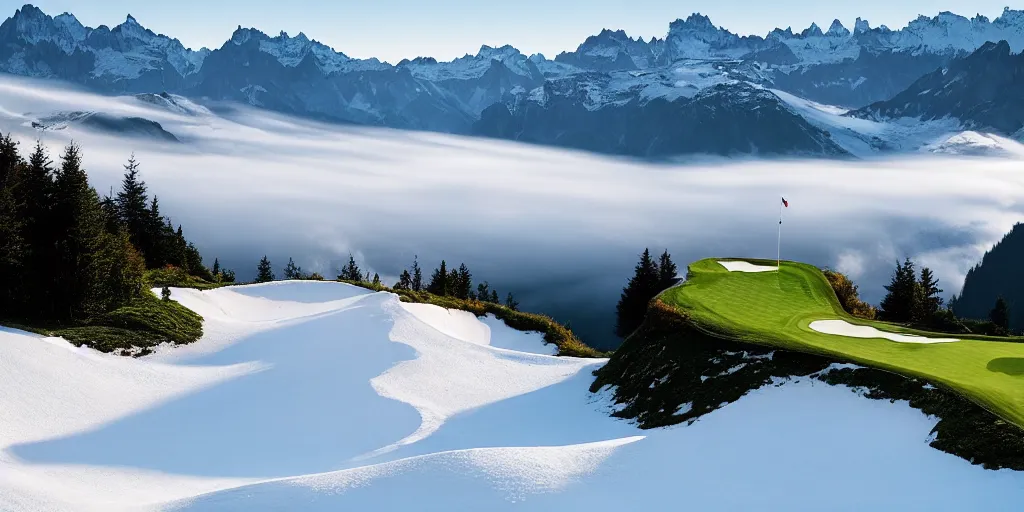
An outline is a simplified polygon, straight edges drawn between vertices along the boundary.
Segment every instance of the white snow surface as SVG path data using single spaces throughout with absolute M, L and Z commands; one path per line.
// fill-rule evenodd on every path
M 774 271 L 778 270 L 778 266 L 773 266 L 755 265 L 746 261 L 719 261 L 717 262 L 731 272 L 753 272 L 753 273 Z
M 953 338 L 932 338 L 881 331 L 871 326 L 861 326 L 852 324 L 844 320 L 821 320 L 811 322 L 809 326 L 812 330 L 826 334 L 848 337 L 861 338 L 879 338 L 902 343 L 927 344 L 956 342 L 961 340 Z
M 591 372 L 605 362 L 522 352 L 497 342 L 498 320 L 399 302 L 397 296 L 330 282 L 287 281 L 206 291 L 172 289 L 172 298 L 203 315 L 205 334 L 199 342 L 183 347 L 162 346 L 154 355 L 139 359 L 106 355 L 10 329 L 0 335 L 0 489 L 0 508 L 7 510 L 337 510 L 566 510 L 618 510 L 667 506 L 677 499 L 657 490 L 682 489 L 691 504 L 700 509 L 806 509 L 828 496 L 844 496 L 841 508 L 920 506 L 937 511 L 976 506 L 995 511 L 1024 497 L 1024 476 L 1015 472 L 982 470 L 923 443 L 935 421 L 904 405 L 863 399 L 845 390 L 804 381 L 763 389 L 687 427 L 645 431 L 607 416 L 609 394 L 589 395 Z M 517 344 L 543 346 L 539 333 L 518 333 Z M 829 457 L 821 458 L 820 446 L 829 446 Z

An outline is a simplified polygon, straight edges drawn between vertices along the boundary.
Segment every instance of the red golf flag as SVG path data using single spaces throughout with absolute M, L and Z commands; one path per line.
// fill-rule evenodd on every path
M 783 206 L 788 208 L 788 202 L 783 196 L 782 201 Z

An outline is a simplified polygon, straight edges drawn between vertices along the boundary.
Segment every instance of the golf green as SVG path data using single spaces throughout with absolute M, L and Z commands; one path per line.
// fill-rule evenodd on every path
M 818 268 L 806 264 L 784 261 L 778 272 L 730 272 L 718 261 L 747 261 L 755 265 L 775 266 L 776 261 L 708 259 L 691 264 L 686 282 L 662 293 L 661 300 L 686 314 L 697 328 L 716 337 L 820 355 L 923 379 L 950 388 L 1024 429 L 1024 343 L 1019 339 L 938 334 L 917 331 L 882 322 L 857 319 L 845 313 L 826 278 Z M 949 343 L 908 343 L 879 338 L 858 338 L 818 332 L 808 326 L 817 320 L 840 320 L 889 332 L 937 338 L 957 338 L 961 340 Z

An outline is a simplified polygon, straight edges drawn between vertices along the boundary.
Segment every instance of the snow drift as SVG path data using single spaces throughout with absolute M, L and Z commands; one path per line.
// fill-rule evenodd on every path
M 682 500 L 696 509 L 810 509 L 829 502 L 837 508 L 1009 509 L 1024 496 L 1024 475 L 1007 471 L 986 471 L 928 447 L 924 441 L 935 421 L 902 404 L 865 400 L 844 389 L 802 381 L 761 390 L 688 426 L 647 432 L 607 415 L 610 404 L 586 391 L 601 361 L 548 356 L 540 334 L 515 332 L 496 320 L 430 306 L 402 304 L 393 294 L 375 293 L 338 283 L 280 282 L 202 292 L 175 288 L 171 297 L 205 316 L 205 335 L 197 344 L 163 349 L 143 359 L 120 358 L 11 330 L 0 331 L 0 503 L 3 510 L 338 510 L 620 510 L 674 507 Z

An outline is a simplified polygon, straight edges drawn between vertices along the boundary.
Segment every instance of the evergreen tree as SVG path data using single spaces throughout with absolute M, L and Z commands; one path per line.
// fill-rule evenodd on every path
M 303 278 L 303 274 L 300 267 L 296 266 L 291 256 L 284 270 L 284 278 L 290 280 L 301 279 Z
M 230 283 L 235 282 L 236 277 L 234 271 L 229 269 L 223 269 L 221 273 L 221 282 Z
M 917 310 L 915 317 L 916 321 L 921 322 L 927 322 L 931 319 L 939 312 L 943 305 L 943 299 L 938 295 L 944 291 L 938 288 L 938 281 L 934 276 L 933 272 L 927 267 L 922 267 L 917 289 L 918 295 L 916 302 Z
M 161 299 L 164 301 L 169 301 L 171 297 L 171 291 L 169 287 L 168 286 L 164 286 L 161 291 Z
M 403 270 L 402 274 L 400 275 L 399 280 L 394 287 L 394 289 L 399 290 L 410 290 L 412 287 L 412 278 L 408 270 Z
M 146 183 L 139 178 L 139 165 L 133 154 L 124 167 L 125 171 L 121 190 L 117 195 L 115 202 L 121 224 L 126 228 L 132 242 L 143 255 L 149 268 L 154 268 L 156 261 L 153 246 L 153 242 L 150 238 L 150 226 L 152 215 L 148 207 L 148 201 Z
M 111 193 L 101 199 L 101 209 L 103 213 L 105 231 L 110 234 L 116 234 L 121 227 L 119 215 L 118 214 L 116 202 L 112 195 L 112 189 Z
M 883 320 L 902 323 L 911 322 L 914 318 L 914 313 L 919 310 L 918 305 L 921 295 L 913 262 L 908 257 L 903 264 L 897 263 L 897 267 L 889 285 L 885 286 L 887 293 L 880 304 L 879 315 Z
M 221 275 L 221 269 L 218 258 L 215 258 L 214 264 L 212 269 L 212 273 L 213 273 L 215 277 L 217 277 Z
M 666 249 L 665 252 L 661 255 L 658 266 L 659 268 L 659 284 L 658 288 L 662 290 L 669 288 L 673 285 L 677 277 L 678 270 L 676 264 L 672 261 L 671 256 Z
M 51 161 L 41 141 L 37 141 L 35 148 L 22 172 L 19 173 L 20 180 L 16 185 L 16 200 L 21 221 L 21 238 L 26 247 L 24 254 L 24 288 L 26 312 L 45 318 L 53 317 L 52 291 L 53 281 L 52 270 L 57 263 L 51 205 L 53 201 L 54 173 Z
M 363 275 L 361 271 L 354 260 L 354 258 L 350 253 L 350 259 L 347 265 L 342 270 L 338 278 L 340 280 L 355 282 L 359 282 L 363 280 Z
M 1009 325 L 1010 313 L 1007 301 L 1002 297 L 998 297 L 994 307 L 989 314 L 989 318 L 1002 334 L 1007 334 L 1009 330 Z
M 621 295 L 620 300 L 617 305 L 617 313 L 616 334 L 620 337 L 625 338 L 641 325 L 646 314 L 648 303 L 660 292 L 661 275 L 657 264 L 651 256 L 649 250 L 645 249 L 636 265 L 634 275 L 628 282 Z
M 455 273 L 455 278 L 452 282 L 452 288 L 451 293 L 456 297 L 464 300 L 469 298 L 472 288 L 472 276 L 467 267 L 463 262 Z
M 449 281 L 450 275 L 447 269 L 446 261 L 442 260 L 440 267 L 433 272 L 430 282 L 427 287 L 427 291 L 435 295 L 444 296 L 449 294 L 450 286 Z
M 382 284 L 379 275 L 380 274 L 374 273 L 373 278 L 371 284 L 374 286 L 381 286 Z
M 510 309 L 514 311 L 518 311 L 519 306 L 519 302 L 516 300 L 510 291 L 507 295 L 505 302 L 505 306 Z
M 56 240 L 57 264 L 53 271 L 55 279 L 54 302 L 57 318 L 72 318 L 83 315 L 88 308 L 86 302 L 91 296 L 93 275 L 90 271 L 93 253 L 97 249 L 104 231 L 103 217 L 98 196 L 88 183 L 86 172 L 82 169 L 80 148 L 72 142 L 65 149 L 55 180 L 52 218 Z
M 17 149 L 17 145 L 8 134 L 0 137 L 0 316 L 20 314 L 23 303 L 22 289 L 23 269 L 26 247 L 22 238 L 22 227 L 15 192 L 15 185 L 19 181 L 23 163 Z
M 418 263 L 418 257 L 414 256 L 413 270 L 412 274 L 411 287 L 412 290 L 418 292 L 423 290 L 423 278 L 421 269 Z
M 271 264 L 266 255 L 260 260 L 257 269 L 256 283 L 264 283 L 274 281 L 275 277 L 273 273 Z
M 487 281 L 478 284 L 476 294 L 477 299 L 484 302 L 490 301 L 491 297 L 489 283 Z
M 489 302 L 496 304 L 500 304 L 500 300 L 499 295 L 497 291 L 492 289 L 490 293 L 491 293 Z

